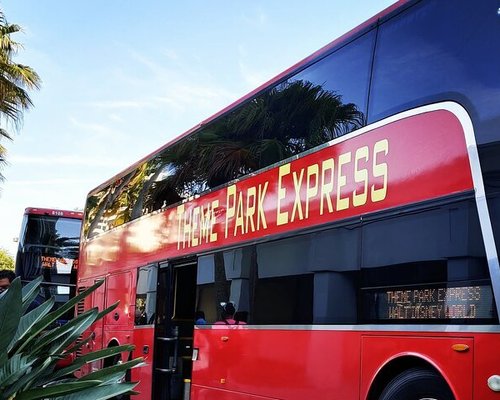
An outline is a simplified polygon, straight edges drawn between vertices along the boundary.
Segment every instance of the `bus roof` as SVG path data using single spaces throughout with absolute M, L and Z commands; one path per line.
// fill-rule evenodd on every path
M 96 187 L 89 192 L 89 196 L 105 187 L 136 168 L 137 166 L 151 158 L 158 153 L 185 137 L 191 134 L 237 107 L 262 92 L 266 89 L 286 78 L 286 77 L 325 56 L 331 51 L 347 42 L 366 30 L 374 26 L 383 18 L 391 14 L 396 10 L 403 9 L 403 6 L 414 0 L 397 0 L 396 2 L 359 25 L 321 48 L 309 56 L 298 62 L 242 97 L 193 127 L 169 141 L 164 145 L 139 160 Z
M 64 210 L 54 209 L 42 208 L 26 207 L 24 214 L 27 215 L 41 215 L 56 216 L 68 218 L 81 219 L 83 218 L 83 212 L 78 211 Z

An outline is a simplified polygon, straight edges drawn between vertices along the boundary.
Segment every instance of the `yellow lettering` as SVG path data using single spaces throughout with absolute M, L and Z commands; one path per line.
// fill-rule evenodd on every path
M 219 200 L 216 200 L 212 202 L 211 213 L 212 219 L 211 217 L 210 236 L 210 242 L 216 242 L 218 237 L 216 232 L 213 231 L 216 224 L 216 210 L 219 206 Z M 226 231 L 227 233 L 227 229 L 226 227 Z
M 225 233 L 225 238 L 229 237 L 228 236 L 228 234 L 229 220 L 231 219 L 235 216 L 236 204 L 236 185 L 232 185 L 227 188 L 226 214 Z
M 178 222 L 177 241 L 177 247 L 178 251 L 180 249 L 182 234 L 182 226 L 183 216 L 185 208 L 184 204 L 177 206 L 177 216 Z
M 317 196 L 318 192 L 319 184 L 319 164 L 312 164 L 307 169 L 307 179 L 306 202 L 306 212 L 305 214 L 307 219 L 309 216 L 309 206 L 310 200 Z M 314 184 L 310 183 L 314 180 Z
M 235 224 L 234 231 L 233 235 L 236 236 L 237 234 L 237 229 L 240 228 L 240 231 L 242 235 L 244 232 L 244 216 L 243 201 L 243 197 L 241 192 L 239 192 L 238 195 L 238 203 L 237 207 Z
M 359 193 L 357 188 L 353 193 L 353 204 L 355 207 L 364 205 L 367 201 L 368 187 L 368 173 L 367 169 L 363 168 L 359 169 L 359 160 L 363 159 L 368 162 L 369 156 L 369 149 L 367 145 L 356 150 L 355 157 L 355 169 L 354 173 L 355 183 L 363 183 L 363 189 L 361 193 Z
M 198 220 L 200 212 L 200 207 L 196 207 L 193 209 L 192 224 L 192 238 L 191 243 L 192 241 L 192 246 L 196 246 L 199 244 L 199 240 L 197 236 L 196 235 L 198 227 Z
M 277 226 L 282 225 L 288 223 L 288 212 L 281 212 L 281 201 L 286 198 L 286 188 L 282 186 L 282 178 L 290 173 L 290 162 L 279 167 L 278 178 L 278 192 L 277 215 Z
M 329 214 L 333 212 L 333 206 L 330 195 L 334 188 L 334 161 L 332 157 L 322 162 L 322 181 L 321 190 L 320 211 L 320 215 L 323 215 L 324 211 L 324 200 L 326 200 L 327 205 Z M 330 170 L 330 178 L 328 182 L 326 180 L 326 172 Z
M 295 196 L 294 204 L 293 206 L 291 220 L 289 221 L 293 222 L 295 220 L 296 210 L 297 210 L 299 215 L 299 219 L 301 220 L 303 219 L 302 204 L 301 205 L 300 191 L 304 172 L 303 168 L 300 172 L 300 175 L 297 179 L 297 173 L 293 171 L 293 176 Z
M 255 186 L 248 189 L 247 194 L 247 208 L 246 206 L 247 211 L 246 215 L 245 232 L 246 234 L 249 230 L 250 228 L 253 233 L 255 231 L 254 218 L 256 207 L 256 195 L 257 195 Z
M 382 201 L 386 198 L 387 192 L 388 168 L 387 163 L 383 162 L 381 163 L 377 163 L 377 153 L 384 153 L 384 155 L 387 155 L 389 150 L 389 143 L 387 139 L 383 139 L 383 140 L 376 142 L 374 148 L 373 167 L 373 171 L 374 177 L 383 177 L 383 184 L 381 188 L 376 189 L 374 184 L 371 187 L 371 200 L 374 202 Z
M 257 229 L 259 230 L 262 224 L 263 229 L 267 229 L 267 223 L 263 205 L 264 205 L 265 198 L 268 186 L 268 182 L 266 181 L 263 188 L 261 184 L 259 184 L 258 199 L 258 204 L 257 225 Z
M 337 208 L 336 206 L 337 211 L 343 210 L 349 208 L 349 198 L 341 198 L 342 187 L 346 185 L 347 179 L 346 181 L 346 176 L 342 174 L 342 166 L 350 162 L 351 160 L 351 152 L 350 152 L 339 155 L 338 167 L 337 188 Z
M 209 241 L 209 233 L 211 228 L 210 223 L 211 225 L 211 215 L 212 211 L 210 205 L 208 205 L 206 211 L 203 210 L 203 207 L 201 207 L 200 216 L 200 244 L 204 239 L 207 244 Z

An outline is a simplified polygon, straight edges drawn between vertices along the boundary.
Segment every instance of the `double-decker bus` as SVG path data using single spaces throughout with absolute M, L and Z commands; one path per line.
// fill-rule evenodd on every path
M 78 211 L 27 207 L 24 212 L 19 239 L 15 267 L 16 275 L 21 278 L 22 282 L 26 283 L 38 277 L 43 276 L 40 293 L 35 302 L 40 303 L 53 295 L 55 299 L 55 307 L 64 304 L 75 294 L 79 249 L 80 235 L 83 213 Z M 63 323 L 72 316 L 71 312 L 58 322 Z
M 498 258 L 500 229 L 500 4 L 497 0 L 465 1 L 422 0 L 398 2 L 90 192 L 86 201 L 78 285 L 80 290 L 103 278 L 107 282 L 81 308 L 108 306 L 120 299 L 116 312 L 91 329 L 93 340 L 84 351 L 135 342 L 134 354 L 121 354 L 122 360 L 143 355 L 145 364 L 131 371 L 129 378 L 139 382 L 140 399 L 250 400 L 267 399 L 417 400 L 489 400 L 500 399 L 500 274 Z M 229 301 L 237 312 L 220 322 Z M 92 363 L 82 373 L 102 367 Z

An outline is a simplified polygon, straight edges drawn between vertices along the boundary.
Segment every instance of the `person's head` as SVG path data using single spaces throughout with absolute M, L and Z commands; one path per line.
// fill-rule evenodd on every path
M 204 319 L 205 319 L 205 315 L 204 311 L 198 310 L 200 311 L 196 311 L 195 316 L 195 320 Z
M 222 315 L 224 319 L 232 318 L 236 312 L 235 307 L 233 302 L 229 302 L 222 305 Z
M 0 270 L 0 293 L 6 290 L 10 285 L 15 278 L 16 277 L 14 272 L 10 270 Z

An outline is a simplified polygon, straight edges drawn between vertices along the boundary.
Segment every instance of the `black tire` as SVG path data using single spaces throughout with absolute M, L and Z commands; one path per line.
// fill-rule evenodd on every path
M 380 395 L 379 400 L 454 400 L 454 397 L 449 387 L 443 378 L 436 372 L 429 369 L 417 368 L 413 368 L 401 373 L 391 380 Z
M 109 357 L 104 360 L 104 367 L 112 366 L 121 363 L 121 354 L 116 354 L 115 356 Z M 126 394 L 122 394 L 111 398 L 113 400 L 130 400 L 130 395 Z M 122 381 L 123 382 L 130 382 L 131 380 L 131 374 L 130 369 L 128 369 Z

